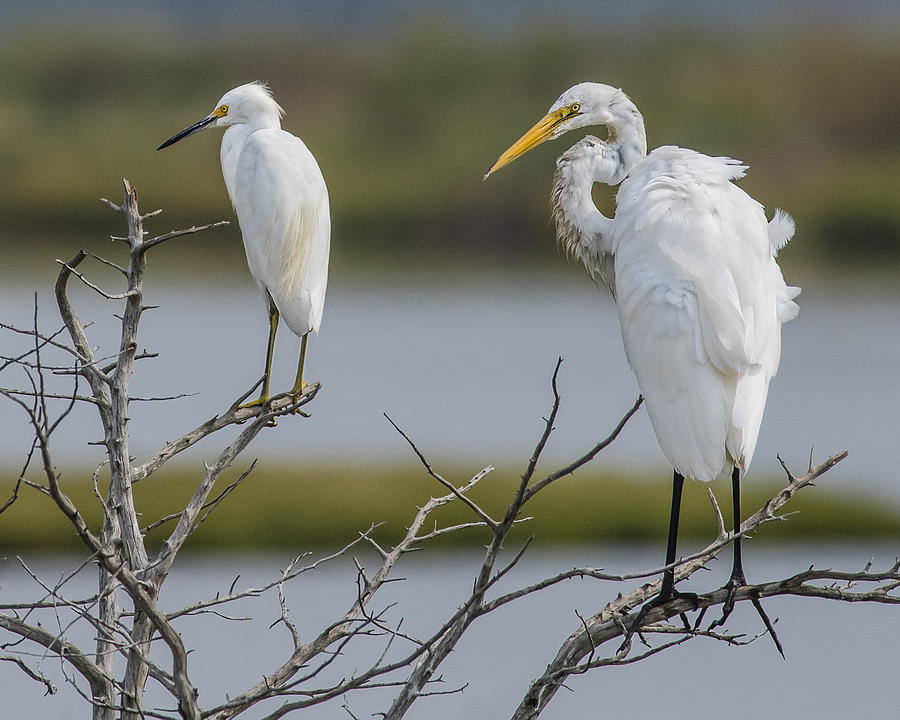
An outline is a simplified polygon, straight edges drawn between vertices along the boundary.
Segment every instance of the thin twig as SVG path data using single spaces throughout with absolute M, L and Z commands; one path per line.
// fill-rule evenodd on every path
M 468 506 L 480 519 L 483 523 L 493 530 L 498 527 L 498 523 L 495 521 L 484 511 L 461 491 L 435 471 L 424 455 L 406 433 L 384 412 L 384 416 L 409 445 L 420 461 L 429 475 L 436 480 L 453 494 L 458 499 Z

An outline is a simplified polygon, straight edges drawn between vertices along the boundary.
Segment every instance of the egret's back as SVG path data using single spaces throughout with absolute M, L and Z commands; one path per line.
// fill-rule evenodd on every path
M 254 130 L 241 124 L 228 128 L 223 138 L 221 156 L 224 180 L 239 220 L 250 271 L 261 291 L 268 292 L 289 328 L 297 335 L 318 330 L 321 320 L 326 289 L 330 240 L 330 220 L 327 190 L 323 176 L 313 156 L 300 139 L 278 128 L 268 127 Z
M 626 354 L 642 390 L 657 439 L 668 460 L 683 475 L 709 481 L 730 464 L 746 469 L 752 458 L 765 405 L 769 382 L 779 368 L 781 323 L 797 315 L 793 299 L 800 290 L 787 287 L 773 255 L 789 236 L 784 214 L 778 215 L 772 238 L 761 206 L 730 181 L 744 175 L 745 167 L 728 158 L 712 158 L 683 148 L 661 147 L 635 166 L 620 188 L 612 238 L 618 311 Z

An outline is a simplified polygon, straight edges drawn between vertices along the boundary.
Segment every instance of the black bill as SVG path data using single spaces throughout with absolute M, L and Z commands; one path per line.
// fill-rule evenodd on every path
M 218 119 L 217 115 L 213 114 L 186 128 L 173 136 L 158 147 L 157 150 L 161 150 L 198 131 L 203 129 Z

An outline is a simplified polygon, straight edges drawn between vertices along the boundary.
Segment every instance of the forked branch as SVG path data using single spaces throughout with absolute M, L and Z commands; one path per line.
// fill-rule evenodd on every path
M 643 403 L 639 396 L 607 436 L 570 463 L 548 473 L 538 472 L 562 405 L 557 383 L 562 361 L 558 360 L 551 379 L 552 403 L 540 435 L 503 513 L 490 512 L 473 499 L 473 491 L 495 471 L 490 465 L 464 480 L 452 480 L 439 473 L 411 438 L 389 418 L 441 492 L 418 508 L 402 536 L 392 545 L 374 537 L 375 524 L 336 551 L 314 560 L 302 553 L 270 582 L 236 591 L 237 578 L 225 592 L 163 613 L 158 603 L 161 588 L 195 528 L 248 476 L 249 470 L 223 490 L 218 482 L 260 433 L 282 415 L 304 415 L 302 408 L 316 397 L 320 385 L 310 384 L 300 396 L 280 395 L 261 406 L 241 407 L 241 400 L 138 462 L 130 456 L 128 438 L 129 385 L 136 359 L 155 355 L 137 352 L 147 250 L 172 239 L 221 226 L 222 221 L 145 238 L 143 222 L 159 212 L 139 213 L 136 190 L 125 180 L 123 203 L 105 202 L 128 219 L 128 264 L 93 258 L 126 278 L 123 292 L 106 292 L 83 270 L 88 254 L 83 250 L 61 265 L 55 289 L 59 310 L 72 347 L 37 329 L 24 331 L 0 324 L 29 339 L 29 349 L 0 358 L 0 369 L 18 367 L 29 383 L 24 389 L 0 389 L 0 394 L 24 408 L 35 437 L 7 508 L 25 486 L 51 496 L 88 551 L 80 569 L 99 565 L 99 587 L 89 599 L 67 600 L 60 585 L 46 585 L 28 571 L 48 594 L 39 602 L 5 603 L 0 608 L 0 627 L 16 639 L 0 647 L 0 661 L 13 663 L 50 692 L 53 686 L 16 647 L 26 641 L 61 658 L 67 681 L 90 703 L 95 720 L 171 718 L 174 711 L 144 708 L 143 693 L 149 677 L 174 698 L 180 718 L 229 720 L 250 710 L 270 720 L 342 697 L 347 714 L 351 692 L 393 687 L 397 693 L 382 717 L 400 720 L 419 697 L 458 692 L 464 681 L 445 691 L 439 669 L 477 619 L 530 595 L 577 577 L 614 583 L 615 598 L 592 615 L 584 617 L 551 660 L 544 674 L 531 684 L 513 718 L 536 718 L 570 675 L 640 661 L 698 637 L 740 646 L 754 639 L 699 626 L 703 611 L 726 601 L 725 589 L 702 595 L 696 605 L 679 598 L 650 610 L 641 634 L 662 640 L 637 652 L 604 653 L 605 643 L 622 635 L 632 611 L 658 592 L 659 582 L 649 582 L 625 594 L 617 592 L 623 582 L 658 577 L 667 567 L 613 574 L 587 567 L 568 569 L 523 586 L 499 592 L 500 581 L 511 583 L 533 539 L 508 548 L 512 528 L 528 520 L 523 509 L 539 492 L 586 466 L 612 443 Z M 262 677 L 255 674 L 217 706 L 201 708 L 188 671 L 189 651 L 176 627 L 185 616 L 207 614 L 224 621 L 238 619 L 233 603 L 267 593 L 277 594 L 278 615 L 272 626 L 287 633 L 289 646 Z M 480 534 L 484 546 L 461 602 L 420 637 L 375 604 L 405 556 L 439 537 L 464 531 Z M 50 437 L 77 401 L 85 400 L 98 411 L 109 470 L 109 492 L 101 493 L 100 467 L 92 475 L 95 496 L 103 511 L 102 531 L 92 529 L 62 482 L 50 452 Z M 168 536 L 157 553 L 146 547 L 133 494 L 133 483 L 146 482 L 169 461 L 222 430 L 239 425 L 224 447 L 213 453 L 184 507 L 158 521 L 144 520 L 151 529 L 171 522 Z M 738 588 L 736 603 L 779 595 L 826 598 L 837 601 L 900 604 L 900 561 L 885 570 L 850 572 L 810 568 L 786 578 Z M 355 555 L 349 595 L 325 627 L 307 628 L 290 616 L 290 583 L 307 572 L 365 547 L 376 555 L 371 568 Z M 110 300 L 124 304 L 118 348 L 103 357 L 88 342 L 86 329 L 70 304 L 66 289 L 72 276 Z M 741 524 L 738 535 L 745 535 L 778 518 L 784 505 L 847 455 L 840 452 L 799 476 L 786 469 L 787 485 Z M 735 540 L 735 533 L 726 532 L 715 498 L 711 498 L 719 533 L 703 550 L 672 565 L 679 580 L 697 571 Z M 68 628 L 86 622 L 97 642 L 93 656 L 67 639 Z M 448 525 L 434 521 L 436 511 L 452 503 L 466 508 L 468 519 Z M 52 392 L 44 382 L 62 374 L 71 379 L 71 392 Z M 60 632 L 52 633 L 33 619 L 38 613 L 54 613 Z M 356 663 L 356 648 L 375 641 L 375 658 Z M 665 621 L 700 609 L 694 625 Z M 164 664 L 150 646 L 161 640 L 169 652 Z M 67 352 L 65 364 L 49 365 L 43 356 Z M 350 659 L 353 669 L 334 679 L 340 659 Z M 57 397 L 65 409 L 52 419 L 47 405 Z M 32 463 L 40 467 L 40 483 L 25 477 Z M 276 698 L 281 705 L 260 706 Z M 61 622 L 62 611 L 75 619 Z

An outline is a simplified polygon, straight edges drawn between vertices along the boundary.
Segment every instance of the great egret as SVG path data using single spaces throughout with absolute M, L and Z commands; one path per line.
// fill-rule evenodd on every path
M 268 401 L 273 350 L 279 317 L 302 339 L 296 381 L 289 394 L 296 396 L 304 390 L 303 371 L 309 331 L 318 331 L 322 316 L 327 280 L 330 242 L 330 219 L 327 187 L 317 162 L 302 140 L 281 129 L 280 120 L 284 113 L 264 84 L 252 82 L 232 89 L 220 99 L 212 113 L 164 142 L 158 149 L 163 149 L 196 132 L 210 127 L 224 127 L 220 156 L 225 185 L 238 217 L 249 268 L 266 304 L 270 323 L 262 390 L 258 399 L 243 406 L 263 405 Z
M 692 150 L 669 146 L 659 147 L 648 155 L 642 114 L 622 90 L 598 83 L 581 83 L 565 91 L 537 124 L 500 156 L 485 178 L 542 142 L 578 128 L 601 125 L 609 129 L 606 141 L 587 135 L 558 158 L 551 199 L 558 241 L 567 252 L 583 262 L 591 276 L 609 286 L 615 299 L 627 359 L 638 380 L 658 443 L 674 469 L 672 504 L 665 565 L 674 564 L 682 489 L 685 476 L 708 482 L 731 468 L 734 530 L 740 528 L 740 478 L 751 462 L 763 414 L 769 383 L 779 365 L 782 325 L 799 311 L 793 300 L 801 290 L 787 286 L 774 257 L 794 233 L 794 221 L 779 209 L 768 224 L 761 205 L 731 182 L 745 175 L 746 166 L 730 158 L 707 156 Z M 641 608 L 623 644 L 623 649 L 649 609 L 676 597 L 697 597 L 674 590 L 674 568 L 664 572 L 660 594 Z M 721 624 L 733 610 L 735 589 L 745 584 L 740 537 L 734 540 L 734 559 Z M 621 186 L 617 193 L 615 218 L 604 217 L 592 201 L 591 189 L 595 182 Z M 755 605 L 770 632 L 771 625 L 757 600 Z

